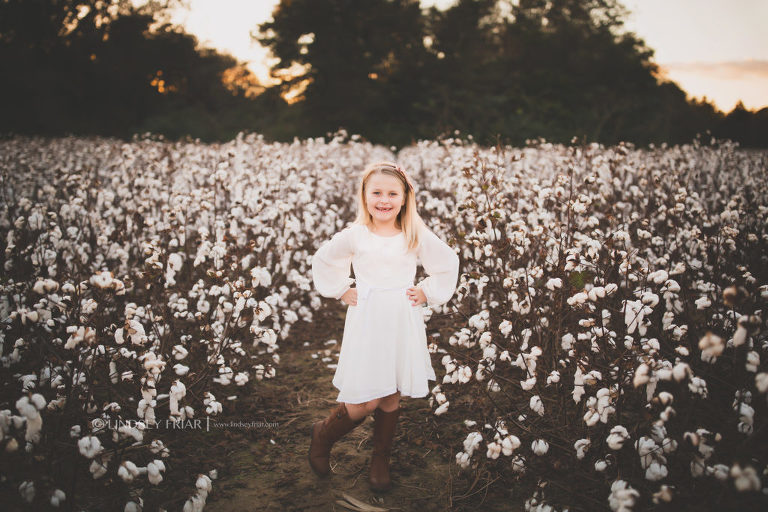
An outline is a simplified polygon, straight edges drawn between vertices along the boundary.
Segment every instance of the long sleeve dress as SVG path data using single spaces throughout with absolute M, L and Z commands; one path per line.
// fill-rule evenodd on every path
M 339 360 L 332 383 L 340 391 L 336 401 L 356 404 L 389 395 L 399 390 L 402 396 L 423 397 L 429 392 L 428 380 L 436 380 L 427 346 L 426 332 L 421 305 L 412 307 L 405 290 L 413 285 L 418 261 L 429 275 L 417 285 L 424 291 L 429 306 L 445 304 L 452 297 L 457 284 L 459 261 L 455 252 L 426 226 L 421 227 L 418 250 L 408 251 L 404 233 L 391 236 L 376 235 L 362 224 L 351 224 L 322 245 L 312 257 L 312 273 L 315 286 L 321 295 L 338 299 L 355 283 L 358 293 L 357 306 L 348 306 Z M 355 279 L 350 278 L 350 263 L 354 269 Z

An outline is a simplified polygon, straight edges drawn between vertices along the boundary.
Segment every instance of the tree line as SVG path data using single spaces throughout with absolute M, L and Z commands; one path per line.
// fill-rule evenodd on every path
M 749 111 L 740 105 L 727 115 L 706 101 L 690 101 L 676 83 L 660 81 L 652 52 L 642 40 L 622 27 L 628 13 L 618 0 L 460 0 L 447 10 L 422 9 L 417 0 L 282 0 L 273 12 L 273 20 L 254 28 L 254 37 L 280 59 L 270 72 L 283 81 L 267 88 L 233 57 L 197 47 L 196 38 L 168 22 L 168 13 L 180 0 L 154 1 L 140 8 L 125 0 L 6 0 L 0 3 L 0 65 L 5 79 L 0 84 L 4 115 L 0 117 L 1 133 L 96 134 L 128 138 L 136 133 L 153 132 L 172 139 L 191 137 L 206 141 L 227 140 L 240 131 L 258 132 L 273 140 L 324 135 L 342 128 L 375 142 L 398 146 L 459 131 L 486 145 L 499 142 L 521 145 L 528 139 L 544 138 L 554 142 L 595 141 L 610 145 L 625 140 L 638 144 L 690 142 L 698 133 L 736 140 L 746 147 L 768 147 L 768 109 Z

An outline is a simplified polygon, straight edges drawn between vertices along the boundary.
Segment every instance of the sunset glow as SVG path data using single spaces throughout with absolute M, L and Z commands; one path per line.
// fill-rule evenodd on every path
M 768 16 L 768 2 L 761 0 L 740 0 L 736 2 L 708 2 L 705 9 L 699 0 L 624 0 L 630 12 L 626 27 L 640 36 L 655 52 L 655 61 L 661 68 L 661 75 L 677 83 L 692 99 L 705 97 L 722 110 L 729 112 L 740 99 L 749 110 L 768 106 L 768 32 L 760 25 Z M 266 50 L 251 39 L 259 24 L 271 19 L 271 13 L 280 0 L 188 0 L 189 8 L 176 11 L 171 19 L 197 36 L 202 46 L 217 48 L 244 62 L 264 87 L 281 82 L 269 75 L 269 67 L 275 63 Z M 422 0 L 422 6 L 450 7 L 454 0 Z M 294 102 L 302 93 L 293 93 Z

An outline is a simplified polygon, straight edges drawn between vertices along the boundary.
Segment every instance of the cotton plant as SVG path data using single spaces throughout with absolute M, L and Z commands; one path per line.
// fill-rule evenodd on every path
M 564 465 L 572 481 L 626 509 L 647 502 L 685 502 L 690 486 L 680 485 L 680 467 L 699 478 L 730 482 L 730 492 L 748 496 L 757 488 L 750 467 L 760 479 L 766 461 L 749 462 L 720 446 L 746 446 L 763 425 L 762 406 L 768 386 L 764 317 L 768 284 L 761 282 L 767 251 L 764 159 L 727 143 L 640 148 L 631 145 L 555 144 L 535 139 L 522 148 L 486 147 L 452 136 L 436 141 L 420 141 L 395 155 L 419 179 L 419 211 L 438 236 L 452 242 L 463 264 L 454 302 L 434 309 L 430 322 L 451 318 L 453 333 L 434 344 L 440 389 L 429 396 L 438 423 L 485 417 L 501 419 L 506 426 L 478 430 L 483 441 L 456 461 L 464 467 L 509 472 L 523 484 L 541 474 L 557 478 L 554 465 Z M 338 136 L 282 144 L 243 134 L 219 147 L 140 140 L 123 143 L 98 139 L 2 141 L 10 162 L 27 160 L 37 172 L 7 178 L 15 193 L 0 217 L 7 281 L 0 290 L 0 321 L 4 322 L 1 363 L 10 369 L 34 367 L 33 355 L 64 350 L 83 372 L 55 362 L 49 372 L 23 370 L 14 401 L 37 392 L 46 398 L 41 418 L 64 409 L 67 385 L 82 391 L 83 427 L 96 417 L 157 419 L 225 413 L 225 405 L 213 396 L 230 396 L 234 387 L 258 388 L 264 379 L 279 378 L 280 353 L 296 322 L 309 322 L 325 302 L 311 287 L 309 254 L 354 217 L 352 171 L 373 159 L 394 159 L 390 149 Z M 65 436 L 99 438 L 103 452 L 91 454 L 89 473 L 100 478 L 120 467 L 112 443 L 134 444 L 140 432 L 147 450 L 167 453 L 150 431 L 92 432 L 65 428 Z M 13 412 L 3 435 L 6 453 L 33 465 L 24 437 L 26 416 Z M 113 386 L 131 390 L 115 409 L 90 381 L 97 368 Z M 687 410 L 703 405 L 713 407 L 712 424 L 697 424 Z M 203 478 L 201 489 L 185 506 L 201 510 L 209 490 Z M 641 439 L 659 455 L 629 456 Z M 648 462 L 641 475 L 623 471 L 629 460 Z M 29 482 L 23 489 L 54 496 L 44 482 Z M 569 507 L 540 495 L 530 507 Z M 532 442 L 546 439 L 551 448 L 541 457 L 532 450 Z M 647 408 L 640 421 L 626 418 L 635 407 Z M 129 485 L 152 485 L 139 474 Z M 217 380 L 196 381 L 203 370 Z M 721 379 L 737 379 L 722 393 Z M 467 402 L 481 408 L 465 415 Z M 492 395 L 495 406 L 476 399 Z
M 766 232 L 760 222 L 768 211 L 746 214 L 739 202 L 726 195 L 704 199 L 686 176 L 695 169 L 703 153 L 745 163 L 738 171 L 745 181 L 760 182 L 757 163 L 725 146 L 721 151 L 690 147 L 655 152 L 658 159 L 649 164 L 644 153 L 631 147 L 607 148 L 596 146 L 570 149 L 547 145 L 501 152 L 456 143 L 439 147 L 424 143 L 417 156 L 428 163 L 427 148 L 442 161 L 443 180 L 426 171 L 425 178 L 442 190 L 454 190 L 459 215 L 452 216 L 464 270 L 457 287 L 457 303 L 465 307 L 467 322 L 451 335 L 449 355 L 443 356 L 442 392 L 455 414 L 462 413 L 452 396 L 474 393 L 473 381 L 460 381 L 458 372 L 469 360 L 480 361 L 477 380 L 492 381 L 512 399 L 504 402 L 510 416 L 531 432 L 552 421 L 543 397 L 569 391 L 588 435 L 571 439 L 574 461 L 583 461 L 608 476 L 619 470 L 625 456 L 617 460 L 610 452 L 641 451 L 645 478 L 617 489 L 617 494 L 626 495 L 625 510 L 636 504 L 641 493 L 665 503 L 678 498 L 672 461 L 686 460 L 695 467 L 704 454 L 677 450 L 685 437 L 664 427 L 688 422 L 679 410 L 712 398 L 713 382 L 707 365 L 716 365 L 744 344 L 749 348 L 738 356 L 754 387 L 768 390 L 768 380 L 760 373 L 765 357 L 750 338 L 761 333 L 736 315 L 726 316 L 722 306 L 742 308 L 741 303 L 757 297 L 746 288 L 723 286 L 710 262 L 704 233 L 719 229 L 727 239 L 721 249 L 739 258 L 740 230 Z M 629 395 L 636 396 L 653 411 L 653 420 L 637 426 L 622 420 Z M 737 419 L 739 435 L 747 435 L 757 415 L 744 400 L 722 412 Z M 500 439 L 488 440 L 485 460 L 500 460 Z M 653 183 L 657 209 L 644 215 L 648 186 Z M 689 163 L 668 180 L 661 179 L 675 160 Z M 481 460 L 463 451 L 457 461 L 464 469 Z M 718 200 L 729 203 L 727 216 L 711 215 Z M 747 243 L 767 242 L 768 236 L 747 236 Z M 508 210 L 510 189 L 515 189 L 514 208 Z M 727 262 L 749 282 L 752 275 Z M 436 215 L 443 209 L 433 200 L 429 207 Z M 728 222 L 749 222 L 736 231 Z M 703 447 L 719 444 L 705 436 Z M 491 331 L 493 348 L 483 341 Z M 569 323 L 557 322 L 568 311 Z M 536 457 L 532 464 L 541 464 L 547 457 Z M 537 334 L 532 338 L 523 336 L 527 329 Z M 718 298 L 717 288 L 730 290 Z M 706 316 L 691 318 L 691 310 Z M 540 253 L 525 251 L 534 245 Z M 699 327 L 706 318 L 707 332 Z M 449 150 L 450 158 L 438 156 Z
M 307 256 L 318 239 L 307 235 L 305 222 L 329 235 L 333 229 L 318 220 L 329 204 L 318 209 L 318 203 L 334 196 L 340 205 L 350 181 L 329 172 L 317 189 L 305 186 L 312 173 L 300 168 L 276 181 L 241 164 L 228 166 L 218 196 L 209 188 L 207 160 L 219 160 L 219 154 L 191 146 L 173 157 L 182 159 L 175 172 L 168 172 L 168 159 L 162 158 L 164 143 L 138 140 L 111 151 L 109 142 L 37 141 L 8 154 L 33 153 L 47 157 L 57 152 L 85 161 L 86 175 L 103 183 L 97 191 L 88 191 L 88 181 L 72 170 L 70 158 L 52 158 L 67 163 L 15 184 L 19 200 L 6 207 L 18 222 L 2 227 L 6 249 L 5 270 L 27 288 L 2 289 L 0 320 L 9 320 L 20 334 L 10 352 L 3 351 L 3 365 L 16 365 L 32 354 L 27 347 L 50 343 L 71 352 L 70 360 L 82 357 L 83 370 L 71 376 L 69 368 L 55 366 L 50 393 L 42 389 L 50 413 L 63 409 L 65 380 L 89 395 L 91 370 L 103 365 L 110 383 L 117 387 L 138 385 L 140 393 L 107 414 L 104 419 L 140 418 L 149 422 L 169 416 L 171 407 L 161 410 L 157 404 L 177 379 L 200 372 L 213 359 L 221 379 L 215 386 L 246 386 L 277 375 L 279 340 L 289 336 L 291 326 L 300 319 L 311 322 L 313 310 L 322 306 L 307 277 L 310 268 Z M 251 154 L 274 154 L 261 139 L 247 140 L 223 149 L 225 159 L 253 160 Z M 335 150 L 341 165 L 361 164 L 379 151 L 369 144 L 362 143 L 349 155 L 346 146 Z M 179 417 L 191 417 L 195 409 L 219 413 L 222 404 L 216 400 L 186 405 L 187 398 L 175 400 Z M 93 455 L 92 476 L 102 477 L 109 462 L 107 452 Z M 251 318 L 257 318 L 257 345 L 240 342 Z M 83 414 L 96 415 L 103 404 L 96 398 L 83 403 Z M 296 246 L 276 261 L 269 246 Z M 9 431 L 5 451 L 12 452 L 22 437 Z M 121 441 L 136 442 L 136 431 L 115 432 Z M 37 416 L 22 406 L 27 413 L 30 435 L 37 428 Z M 234 270 L 229 263 L 248 254 L 251 262 Z M 107 431 L 93 434 L 110 451 Z M 155 158 L 159 165 L 147 167 L 136 163 Z M 27 378 L 24 389 L 35 392 L 34 379 Z M 250 270 L 258 268 L 259 283 L 251 282 Z M 273 290 L 271 279 L 291 284 Z M 351 211 L 337 210 L 334 224 Z M 305 213 L 290 213 L 299 204 Z M 14 297 L 14 308 L 4 297 Z M 265 169 L 283 170 L 265 163 Z M 32 275 L 19 273 L 31 267 Z M 195 389 L 203 397 L 206 389 Z M 82 269 L 80 276 L 70 270 Z M 46 191 L 37 197 L 34 190 Z

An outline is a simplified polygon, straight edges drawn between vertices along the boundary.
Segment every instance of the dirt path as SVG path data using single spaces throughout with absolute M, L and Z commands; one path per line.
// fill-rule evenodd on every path
M 238 402 L 245 402 L 233 416 L 242 421 L 261 421 L 278 425 L 271 428 L 253 428 L 241 432 L 227 431 L 232 441 L 227 443 L 226 460 L 206 506 L 206 511 L 259 510 L 266 511 L 305 510 L 348 510 L 336 503 L 342 491 L 365 503 L 393 510 L 439 511 L 449 509 L 451 482 L 450 472 L 455 470 L 449 446 L 441 446 L 436 422 L 426 398 L 402 400 L 402 411 L 395 437 L 391 459 L 392 491 L 377 495 L 369 489 L 367 480 L 372 446 L 373 416 L 334 445 L 331 458 L 332 474 L 326 479 L 318 478 L 309 467 L 307 459 L 310 426 L 315 421 L 325 418 L 336 404 L 337 391 L 331 383 L 334 370 L 326 366 L 336 362 L 339 346 L 325 346 L 324 342 L 332 338 L 341 339 L 341 322 L 330 321 L 332 334 L 313 339 L 308 338 L 309 332 L 291 333 L 295 346 L 281 346 L 281 358 L 277 378 L 259 384 L 259 396 L 250 401 L 241 398 Z M 332 361 L 321 361 L 327 355 Z

